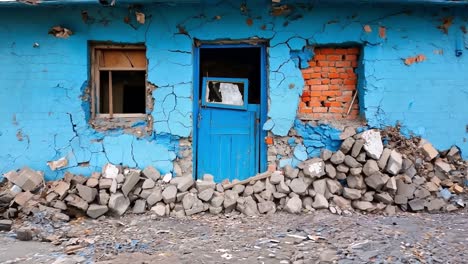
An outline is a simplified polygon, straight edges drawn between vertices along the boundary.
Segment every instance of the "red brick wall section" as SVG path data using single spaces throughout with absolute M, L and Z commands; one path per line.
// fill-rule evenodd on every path
M 356 71 L 360 49 L 356 47 L 350 48 L 328 48 L 321 47 L 313 49 L 315 54 L 309 63 L 310 67 L 302 71 L 305 84 L 299 107 L 299 116 L 310 119 L 356 119 L 359 115 L 359 109 L 358 96 L 356 96 L 349 115 L 346 114 L 348 110 L 357 86 L 357 78 Z

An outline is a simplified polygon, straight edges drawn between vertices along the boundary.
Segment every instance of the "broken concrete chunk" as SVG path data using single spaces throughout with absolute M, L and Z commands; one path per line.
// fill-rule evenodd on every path
M 143 189 L 151 189 L 155 186 L 155 182 L 151 179 L 149 178 L 145 180 L 144 181 L 141 187 Z
M 379 160 L 378 159 L 378 164 L 379 168 L 383 170 L 387 165 L 388 160 L 390 156 L 390 154 L 392 150 L 388 148 L 385 148 L 383 151 L 381 156 Z
M 314 197 L 314 203 L 313 201 L 312 207 L 315 209 L 325 209 L 329 207 L 329 204 L 327 200 L 324 195 L 318 194 Z
M 351 150 L 351 156 L 355 158 L 359 155 L 362 149 L 364 144 L 364 140 L 363 139 L 360 139 L 356 140 Z
M 67 194 L 70 188 L 70 183 L 63 181 L 58 181 L 52 186 L 51 191 L 55 192 L 58 195 L 59 199 L 63 199 Z
M 125 181 L 121 188 L 122 192 L 125 196 L 127 196 L 129 192 L 133 189 L 140 179 L 140 174 L 138 171 L 132 170 L 126 175 L 126 177 Z
M 422 145 L 421 149 L 423 153 L 426 157 L 428 160 L 432 160 L 438 156 L 439 155 L 438 151 L 434 148 L 432 144 L 427 142 Z
M 352 206 L 356 209 L 363 211 L 365 211 L 369 212 L 375 209 L 375 207 L 371 202 L 365 201 L 353 201 L 352 204 Z
M 166 186 L 162 193 L 162 197 L 165 203 L 168 204 L 172 203 L 176 201 L 177 189 L 177 187 L 173 185 L 168 185 L 170 186 Z
M 400 171 L 402 168 L 403 161 L 402 156 L 402 155 L 395 150 L 392 150 L 390 154 L 386 168 L 386 171 L 389 173 L 393 175 L 397 175 Z
M 204 190 L 198 194 L 198 198 L 203 201 L 206 202 L 208 202 L 212 197 L 214 193 L 214 190 L 212 189 L 206 189 Z
M 346 126 L 342 132 L 339 137 L 340 137 L 341 140 L 344 140 L 355 135 L 356 133 L 356 129 L 353 127 L 347 126 L 347 128 Z
M 415 199 L 408 202 L 409 207 L 410 205 L 411 210 L 416 211 L 420 211 L 424 209 L 425 201 L 422 199 Z
M 145 212 L 146 210 L 146 200 L 142 199 L 137 199 L 139 200 L 136 200 L 134 205 L 132 211 L 134 214 L 141 214 Z
M 366 152 L 368 157 L 378 160 L 380 158 L 383 151 L 383 146 L 381 138 L 380 131 L 376 130 L 372 129 L 374 130 L 368 130 L 362 133 L 361 137 L 364 141 L 364 145 L 363 147 Z
M 335 178 L 337 174 L 335 167 L 331 164 L 326 164 L 325 169 L 327 175 L 331 178 Z
M 97 190 L 94 188 L 89 187 L 84 185 L 78 184 L 76 187 L 78 191 L 78 195 L 82 198 L 87 202 L 89 203 L 93 202 L 97 194 Z
M 142 172 L 143 175 L 148 178 L 151 179 L 156 182 L 158 180 L 161 178 L 161 175 L 159 171 L 152 166 L 150 165 L 151 166 L 147 166 Z
M 365 164 L 362 171 L 366 176 L 370 176 L 378 172 L 379 172 L 379 168 L 377 162 L 374 160 L 373 159 L 369 159 Z
M 313 158 L 313 159 L 305 161 L 304 163 L 304 167 L 303 171 L 304 175 L 308 176 L 312 178 L 319 178 L 325 175 L 326 174 L 325 169 L 325 164 L 323 160 L 319 158 Z
M 366 178 L 365 179 L 365 183 L 370 187 L 375 190 L 379 190 L 386 184 L 389 179 L 389 177 L 388 175 L 378 172 Z
M 302 208 L 302 202 L 299 196 L 294 196 L 287 201 L 285 206 L 285 210 L 290 213 L 297 214 L 295 213 L 300 213 Z
M 24 167 L 19 173 L 17 177 L 15 177 L 15 181 L 13 183 L 20 187 L 22 190 L 27 191 L 34 191 L 40 187 L 43 184 L 44 180 L 43 176 L 41 173 L 34 171 L 28 167 Z
M 350 151 L 353 146 L 355 142 L 355 139 L 351 137 L 347 137 L 342 143 L 340 149 L 344 154 L 346 154 Z
M 331 162 L 336 165 L 343 163 L 345 159 L 345 154 L 341 151 L 339 150 L 333 154 L 330 159 Z
M 321 155 L 320 156 L 323 161 L 326 161 L 330 159 L 333 154 L 333 152 L 325 148 L 324 147 L 321 151 Z
M 365 189 L 366 187 L 364 180 L 364 178 L 360 175 L 351 175 L 346 178 L 347 184 L 349 188 L 358 189 Z
M 356 159 L 349 155 L 346 155 L 345 158 L 344 162 L 347 166 L 351 168 L 355 168 L 362 167 L 362 166 Z
M 78 196 L 74 194 L 70 194 L 64 199 L 69 203 L 67 204 L 71 206 L 86 212 L 88 208 L 88 204 L 85 200 Z
M 119 168 L 116 166 L 110 163 L 107 163 L 102 169 L 102 176 L 105 178 L 115 179 L 119 173 Z
M 68 164 L 68 160 L 64 157 L 61 158 L 55 161 L 48 161 L 47 164 L 52 171 L 66 167 Z
M 173 180 L 176 184 L 177 185 L 177 189 L 181 192 L 184 192 L 190 189 L 193 185 L 195 181 L 194 180 L 191 175 L 186 175 L 188 176 L 177 177 Z
M 291 190 L 293 192 L 297 194 L 301 195 L 305 194 L 306 191 L 308 186 L 304 182 L 301 178 L 297 178 L 295 179 L 294 179 L 290 182 L 289 187 Z
M 127 210 L 130 205 L 130 201 L 127 197 L 123 195 L 123 193 L 118 192 L 111 195 L 108 204 L 110 211 L 120 216 L 124 214 Z
M 105 214 L 109 209 L 106 205 L 91 204 L 88 208 L 87 213 L 88 216 L 94 219 L 95 219 Z
M 362 197 L 360 196 L 362 195 L 360 190 L 348 188 L 346 186 L 343 190 L 343 197 L 344 197 L 351 200 L 356 200 Z
M 298 177 L 299 169 L 291 167 L 290 165 L 286 165 L 284 168 L 284 176 L 285 176 L 292 179 Z M 273 175 L 276 171 L 272 173 L 272 177 Z
M 99 181 L 99 189 L 108 189 L 112 186 L 113 180 L 114 179 L 106 178 L 101 178 Z

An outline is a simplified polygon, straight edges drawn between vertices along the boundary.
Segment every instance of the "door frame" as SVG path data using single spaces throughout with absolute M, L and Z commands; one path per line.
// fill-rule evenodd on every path
M 192 134 L 192 173 L 194 178 L 198 179 L 197 170 L 198 147 L 199 101 L 200 96 L 199 91 L 200 80 L 199 76 L 200 64 L 200 49 L 227 48 L 260 48 L 260 67 L 261 65 L 260 74 L 261 85 L 260 98 L 260 123 L 256 124 L 258 133 L 257 133 L 259 145 L 258 147 L 259 151 L 259 173 L 267 170 L 267 147 L 265 140 L 268 132 L 262 129 L 263 125 L 267 120 L 268 102 L 267 61 L 267 43 L 265 42 L 254 44 L 246 44 L 239 40 L 239 43 L 233 44 L 216 44 L 210 43 L 195 45 L 193 50 L 194 54 L 193 86 L 193 113 L 192 117 L 193 121 Z

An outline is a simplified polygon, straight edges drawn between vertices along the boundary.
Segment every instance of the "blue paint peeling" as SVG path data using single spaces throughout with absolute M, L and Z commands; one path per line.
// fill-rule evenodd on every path
M 172 162 L 178 155 L 178 139 L 192 136 L 193 52 L 194 39 L 208 40 L 261 38 L 269 41 L 268 58 L 268 83 L 269 91 L 268 120 L 262 127 L 278 136 L 286 136 L 293 126 L 303 138 L 303 144 L 308 157 L 318 156 L 322 147 L 336 151 L 340 143 L 339 131 L 327 125 L 308 125 L 296 120 L 297 108 L 304 84 L 301 71 L 313 54 L 307 45 L 340 45 L 353 44 L 362 46 L 359 91 L 360 108 L 370 127 L 383 127 L 400 123 L 406 135 L 415 134 L 428 139 L 440 150 L 458 144 L 464 158 L 468 158 L 467 107 L 468 93 L 468 55 L 455 56 L 456 49 L 466 50 L 468 35 L 459 31 L 462 26 L 467 26 L 468 12 L 466 5 L 445 8 L 409 6 L 399 4 L 377 5 L 322 5 L 312 8 L 306 4 L 296 5 L 292 14 L 271 16 L 271 7 L 264 2 L 246 1 L 249 11 L 255 17 L 253 26 L 246 25 L 244 16 L 236 5 L 226 1 L 215 5 L 191 4 L 170 6 L 144 4 L 147 22 L 134 28 L 123 21 L 129 10 L 125 7 L 106 8 L 84 5 L 26 8 L 14 7 L 0 7 L 0 67 L 2 74 L 0 78 L 0 173 L 26 165 L 45 172 L 48 179 L 60 178 L 63 171 L 51 172 L 45 162 L 66 156 L 70 163 L 67 170 L 88 175 L 108 162 L 141 167 L 152 164 L 164 173 L 173 170 Z M 148 61 L 148 81 L 157 86 L 153 92 L 154 108 L 151 113 L 154 131 L 144 138 L 138 138 L 121 130 L 98 132 L 89 125 L 90 112 L 89 101 L 83 100 L 89 74 L 88 41 L 110 41 L 126 43 L 146 43 Z M 47 34 L 48 29 L 56 24 L 69 27 L 74 33 L 69 39 L 59 39 Z M 408 66 L 403 63 L 403 59 L 423 53 L 427 59 L 423 62 Z M 438 28 L 443 17 L 456 16 L 446 35 Z M 387 38 L 378 37 L 379 26 L 386 26 Z M 90 19 L 86 24 L 81 17 L 81 10 L 87 10 Z M 296 157 L 279 165 L 298 163 Z M 372 32 L 363 32 L 363 25 L 370 25 Z M 79 166 L 85 162 L 90 162 L 88 167 Z M 135 126 L 146 126 L 142 120 Z M 220 19 L 212 19 L 219 14 Z
M 320 152 L 322 148 L 325 148 L 334 151 L 338 150 L 340 146 L 342 141 L 339 137 L 341 133 L 341 131 L 329 125 L 321 124 L 316 125 L 312 125 L 308 123 L 301 122 L 300 120 L 295 120 L 294 128 L 297 132 L 303 139 L 303 144 L 306 149 L 306 153 L 309 158 L 316 157 L 320 156 Z

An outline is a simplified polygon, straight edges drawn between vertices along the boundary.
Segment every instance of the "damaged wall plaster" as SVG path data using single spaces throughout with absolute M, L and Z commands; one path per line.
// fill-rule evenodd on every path
M 405 131 L 426 137 L 441 150 L 456 144 L 461 148 L 464 158 L 468 158 L 468 136 L 465 127 L 468 122 L 466 115 L 468 56 L 455 57 L 455 39 L 461 26 L 465 26 L 468 15 L 454 15 L 456 9 L 424 8 L 394 5 L 381 7 L 359 6 L 331 6 L 313 7 L 306 4 L 290 5 L 286 8 L 275 8 L 251 1 L 242 6 L 227 1 L 214 5 L 144 6 L 145 23 L 132 28 L 124 19 L 128 14 L 128 8 L 106 8 L 85 6 L 63 7 L 52 18 L 46 8 L 0 8 L 0 40 L 0 66 L 2 70 L 0 93 L 0 161 L 0 173 L 26 165 L 45 172 L 48 179 L 60 177 L 62 172 L 49 170 L 46 161 L 67 157 L 70 161 L 66 170 L 87 175 L 107 162 L 142 167 L 152 164 L 164 173 L 174 170 L 173 162 L 178 157 L 179 138 L 188 139 L 192 133 L 193 39 L 203 40 L 260 38 L 269 40 L 268 58 L 269 70 L 269 98 L 268 121 L 263 127 L 278 136 L 286 136 L 295 124 L 298 105 L 304 82 L 298 62 L 296 51 L 302 51 L 308 46 L 332 44 L 355 44 L 363 46 L 363 66 L 360 82 L 360 96 L 361 112 L 365 115 L 370 126 L 380 127 L 401 122 Z M 86 122 L 89 111 L 82 106 L 83 83 L 88 79 L 88 40 L 147 44 L 148 81 L 157 86 L 154 92 L 153 135 L 141 138 L 118 131 L 97 132 Z M 73 35 L 65 40 L 46 34 L 51 25 L 62 25 L 73 29 Z M 426 59 L 409 67 L 404 64 L 404 59 L 422 53 Z M 443 18 L 454 16 L 446 35 L 438 28 Z M 457 14 L 468 14 L 468 8 L 458 6 Z M 87 22 L 82 21 L 82 12 L 86 8 Z M 374 29 L 370 33 L 364 30 L 365 24 Z M 17 131 L 21 131 L 22 141 L 16 138 Z M 385 28 L 385 37 L 382 36 L 381 26 Z M 30 18 L 26 23 L 22 16 Z

